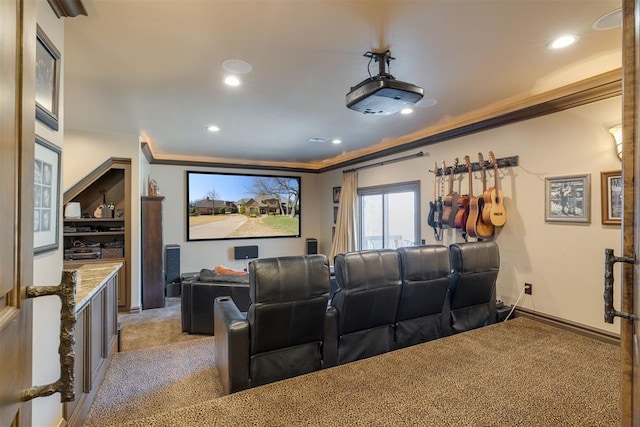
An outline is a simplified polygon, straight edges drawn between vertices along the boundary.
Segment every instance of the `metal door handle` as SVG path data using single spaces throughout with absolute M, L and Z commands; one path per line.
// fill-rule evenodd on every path
M 635 263 L 635 258 L 629 257 L 615 257 L 613 249 L 605 249 L 605 261 L 604 284 L 604 319 L 606 323 L 613 323 L 616 316 L 627 319 L 635 320 L 639 317 L 634 314 L 617 311 L 613 306 L 613 286 L 614 282 L 613 271 L 613 267 L 616 262 Z
M 59 356 L 61 374 L 59 379 L 53 383 L 42 386 L 32 386 L 24 391 L 22 398 L 26 401 L 38 397 L 45 397 L 60 391 L 61 397 L 61 402 L 69 402 L 75 400 L 74 391 L 75 330 L 76 320 L 76 315 L 75 311 L 76 303 L 75 299 L 78 276 L 77 270 L 63 270 L 60 286 L 30 286 L 26 288 L 26 298 L 33 298 L 50 295 L 59 295 L 61 302 L 61 312 Z

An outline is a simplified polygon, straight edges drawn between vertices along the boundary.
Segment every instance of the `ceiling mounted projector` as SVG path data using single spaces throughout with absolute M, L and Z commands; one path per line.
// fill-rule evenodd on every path
M 423 97 L 424 93 L 422 88 L 413 84 L 396 80 L 388 71 L 389 62 L 394 59 L 388 50 L 380 53 L 367 52 L 364 56 L 374 60 L 379 63 L 379 74 L 364 80 L 350 90 L 346 97 L 346 107 L 365 114 L 382 115 L 389 115 L 397 113 L 403 109 L 412 106 Z

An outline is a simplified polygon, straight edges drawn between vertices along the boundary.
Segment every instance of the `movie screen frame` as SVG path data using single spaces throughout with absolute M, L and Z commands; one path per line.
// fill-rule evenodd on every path
M 186 215 L 186 227 L 187 241 L 248 239 L 301 237 L 301 196 L 301 177 L 297 176 L 195 171 L 186 171 L 187 186 Z

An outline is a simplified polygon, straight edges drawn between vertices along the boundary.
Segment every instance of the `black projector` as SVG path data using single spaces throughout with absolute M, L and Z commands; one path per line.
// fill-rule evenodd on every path
M 396 80 L 382 79 L 373 77 L 362 82 L 353 88 L 346 96 L 346 103 L 347 107 L 365 114 L 384 115 L 388 115 L 398 113 L 403 109 L 411 106 L 423 98 L 424 92 L 422 88 L 412 84 Z

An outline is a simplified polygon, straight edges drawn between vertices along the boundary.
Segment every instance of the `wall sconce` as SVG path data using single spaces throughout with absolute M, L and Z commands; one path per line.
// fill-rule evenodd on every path
M 619 159 L 622 160 L 622 125 L 617 125 L 613 126 L 608 129 L 612 136 L 613 136 L 616 146 L 616 152 Z

